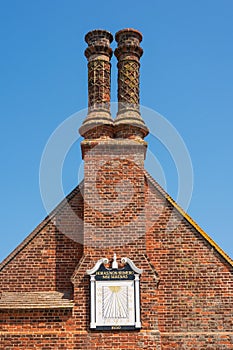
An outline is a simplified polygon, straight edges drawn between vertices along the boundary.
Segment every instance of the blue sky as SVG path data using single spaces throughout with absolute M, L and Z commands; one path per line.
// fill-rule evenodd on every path
M 1 160 L 1 210 L 0 261 L 8 255 L 40 222 L 47 214 L 41 201 L 39 182 L 39 169 L 41 156 L 46 143 L 52 132 L 69 116 L 87 106 L 87 77 L 86 60 L 83 53 L 86 46 L 84 39 L 85 33 L 92 29 L 103 28 L 114 33 L 120 29 L 130 27 L 140 30 L 144 37 L 142 44 L 144 52 L 141 62 L 141 104 L 158 112 L 170 121 L 181 135 L 189 151 L 192 160 L 194 175 L 194 186 L 192 200 L 187 213 L 233 258 L 232 211 L 233 188 L 232 184 L 233 172 L 232 158 L 233 140 L 233 0 L 188 0 L 111 1 L 43 0 L 37 1 L 21 0 L 10 0 L 0 3 L 0 40 L 1 44 L 0 67 L 1 84 L 0 93 L 1 136 L 0 140 Z M 168 192 L 176 198 L 177 180 L 174 166 L 162 146 L 154 138 L 148 139 L 165 173 Z M 77 184 L 77 172 L 81 161 L 78 141 L 71 149 L 64 164 L 63 174 L 64 190 L 67 195 Z M 116 59 L 112 59 L 112 101 L 116 101 Z

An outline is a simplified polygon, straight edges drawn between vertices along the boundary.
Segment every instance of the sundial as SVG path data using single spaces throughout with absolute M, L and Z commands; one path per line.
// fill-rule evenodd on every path
M 87 274 L 90 275 L 91 312 L 91 317 L 90 328 L 102 330 L 107 329 L 136 329 L 141 328 L 140 315 L 140 275 L 143 271 L 136 267 L 132 260 L 124 257 L 121 260 L 123 267 L 118 269 L 116 254 L 114 256 L 111 268 L 107 268 L 108 259 L 104 258 L 100 259 L 91 270 L 87 270 Z

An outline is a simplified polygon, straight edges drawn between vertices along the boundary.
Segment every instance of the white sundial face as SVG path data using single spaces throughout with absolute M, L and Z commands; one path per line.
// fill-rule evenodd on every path
M 96 320 L 98 325 L 113 325 L 134 325 L 134 281 L 97 281 L 96 286 L 96 295 L 97 299 L 96 308 Z
M 102 289 L 102 295 L 103 299 L 102 303 L 103 307 L 103 315 L 102 315 L 104 319 L 108 319 L 112 318 L 117 319 L 123 319 L 121 318 L 127 319 L 129 314 L 129 310 L 128 299 L 129 299 L 128 292 L 128 286 L 103 286 Z

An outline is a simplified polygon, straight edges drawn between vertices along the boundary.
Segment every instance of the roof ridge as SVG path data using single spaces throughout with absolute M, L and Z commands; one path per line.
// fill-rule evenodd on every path
M 144 169 L 144 173 L 147 178 L 174 208 L 190 223 L 213 248 L 233 267 L 233 261 L 223 250 L 203 229 L 183 210 L 169 194 L 165 191 L 149 173 L 145 170 Z

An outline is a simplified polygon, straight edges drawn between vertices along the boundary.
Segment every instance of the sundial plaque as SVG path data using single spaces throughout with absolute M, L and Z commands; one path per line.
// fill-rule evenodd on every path
M 122 258 L 121 260 L 123 267 L 119 268 L 116 260 L 116 256 L 114 253 L 114 258 L 111 269 L 104 266 L 108 263 L 108 259 L 100 259 L 91 270 L 87 270 L 87 274 L 90 275 L 91 308 L 91 317 L 90 328 L 99 330 L 120 329 L 125 330 L 141 328 L 140 315 L 140 275 L 143 271 L 137 268 L 130 258 Z

